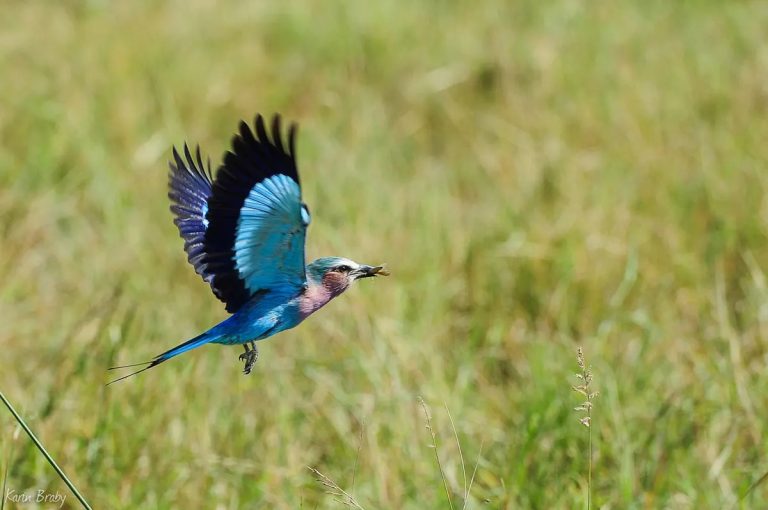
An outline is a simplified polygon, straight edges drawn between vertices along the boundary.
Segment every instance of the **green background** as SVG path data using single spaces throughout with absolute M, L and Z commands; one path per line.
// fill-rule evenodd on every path
M 4 1 L 0 16 L 0 385 L 95 508 L 340 508 L 306 466 L 320 469 L 367 509 L 449 508 L 418 395 L 430 408 L 440 458 L 455 509 L 465 505 L 465 475 L 447 409 L 454 422 L 468 479 L 478 466 L 466 508 L 582 508 L 586 505 L 587 429 L 578 424 L 575 350 L 581 344 L 595 373 L 593 508 L 766 508 L 768 491 L 764 485 L 738 500 L 767 470 L 768 313 L 768 3 L 747 1 L 211 2 Z M 199 143 L 216 165 L 240 119 L 256 114 L 278 112 L 299 123 L 298 159 L 312 219 L 307 256 L 343 255 L 366 263 L 388 263 L 392 277 L 362 282 L 298 328 L 260 344 L 261 358 L 249 378 L 242 375 L 238 347 L 207 346 L 109 389 L 107 366 L 149 359 L 226 317 L 222 307 L 187 263 L 165 197 L 171 144 Z M 0 411 L 0 462 L 14 490 L 67 490 L 6 413 Z M 71 495 L 63 507 L 77 508 Z

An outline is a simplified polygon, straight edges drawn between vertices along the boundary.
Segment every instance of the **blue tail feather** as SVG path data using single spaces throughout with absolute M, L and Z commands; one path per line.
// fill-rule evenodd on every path
M 121 380 L 131 377 L 156 366 L 178 355 L 208 343 L 216 339 L 217 335 L 212 335 L 206 332 L 183 343 L 155 357 L 153 360 L 145 362 L 128 365 L 110 367 L 109 370 L 147 365 L 143 368 L 127 375 L 109 382 L 107 385 L 110 385 Z
M 171 358 L 210 342 L 217 337 L 206 332 L 183 343 L 155 357 L 153 362 L 161 363 Z

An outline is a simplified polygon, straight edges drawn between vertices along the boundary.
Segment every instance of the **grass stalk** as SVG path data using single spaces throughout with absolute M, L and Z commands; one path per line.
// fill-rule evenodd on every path
M 741 497 L 739 501 L 742 502 L 746 500 L 755 489 L 765 482 L 768 478 L 768 472 L 765 472 L 761 477 L 751 484 Z
M 44 447 L 40 441 L 6 398 L 2 392 L 0 392 L 0 398 L 22 428 L 27 434 L 38 449 L 72 492 L 86 510 L 93 510 L 82 495 Z
M 306 467 L 317 476 L 317 481 L 327 489 L 327 493 L 334 496 L 335 500 L 347 506 L 356 510 L 365 510 L 356 500 L 353 496 L 342 489 L 338 484 L 315 468 L 308 466 Z
M 6 463 L 4 470 L 2 488 L 2 495 L 0 501 L 0 510 L 4 510 L 5 506 L 6 497 L 7 491 L 7 482 L 8 476 L 10 469 L 10 460 L 13 456 L 9 455 L 9 459 Z
M 464 506 L 466 506 L 466 502 L 468 499 L 467 478 L 465 464 L 457 430 L 449 409 L 447 403 L 443 402 L 453 431 L 455 440 L 457 445 L 462 471 L 464 486 Z
M 450 509 L 454 510 L 451 495 L 439 455 L 438 448 L 437 438 L 431 423 L 431 418 L 425 402 L 420 396 L 419 401 L 425 415 L 427 429 L 430 433 L 432 439 L 432 443 L 431 447 L 435 450 L 435 456 L 438 467 Z
M 351 488 L 351 492 L 354 493 L 356 479 L 356 475 L 358 468 L 360 457 L 363 441 L 363 435 L 365 426 L 365 422 L 361 422 L 360 432 L 359 437 L 358 446 L 356 454 L 352 477 Z
M 592 419 L 593 401 L 598 396 L 598 392 L 592 392 L 590 386 L 593 380 L 591 367 L 587 365 L 584 356 L 582 347 L 578 347 L 577 352 L 577 360 L 579 371 L 575 376 L 580 380 L 579 384 L 572 386 L 573 390 L 580 394 L 585 398 L 584 402 L 575 408 L 575 411 L 583 413 L 579 420 L 580 423 L 588 429 L 588 445 L 587 460 L 588 464 L 587 477 L 587 510 L 591 509 L 592 480 L 593 460 Z
M 484 446 L 484 442 L 481 442 L 480 448 L 478 454 L 472 475 L 470 479 L 469 484 L 466 491 L 467 497 L 466 496 L 462 510 L 466 510 L 468 503 L 468 498 L 472 488 L 479 465 L 482 455 L 483 448 Z

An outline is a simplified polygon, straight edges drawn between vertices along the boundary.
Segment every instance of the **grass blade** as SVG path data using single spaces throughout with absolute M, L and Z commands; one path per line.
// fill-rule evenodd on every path
M 87 502 L 74 485 L 69 479 L 47 451 L 39 440 L 7 399 L 1 391 L 0 393 L 0 399 L 6 406 L 17 421 L 49 463 L 72 492 L 85 509 L 92 510 L 91 506 Z
M 463 477 L 464 485 L 464 506 L 466 506 L 467 499 L 468 499 L 467 480 L 465 464 L 459 438 L 458 433 L 446 402 L 444 405 L 449 418 L 456 442 L 460 459 Z
M 483 447 L 485 442 L 481 442 L 480 448 L 471 478 L 467 490 L 467 497 L 465 500 L 462 510 L 466 510 L 467 507 L 469 494 L 471 493 L 471 489 L 474 482 L 475 476 L 477 472 L 482 455 Z
M 743 502 L 754 490 L 768 479 L 768 472 L 766 472 L 758 479 L 750 485 L 750 486 L 740 499 Z

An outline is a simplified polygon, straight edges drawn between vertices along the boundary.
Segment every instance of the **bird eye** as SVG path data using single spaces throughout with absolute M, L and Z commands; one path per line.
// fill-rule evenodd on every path
M 337 271 L 344 273 L 351 271 L 351 267 L 347 265 L 341 265 L 336 267 Z

